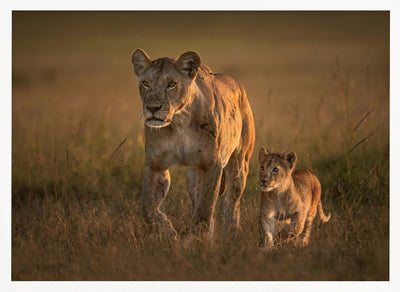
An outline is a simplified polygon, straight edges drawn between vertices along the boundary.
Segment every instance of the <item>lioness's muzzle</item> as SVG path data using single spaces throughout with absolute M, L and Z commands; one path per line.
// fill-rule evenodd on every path
M 161 104 L 160 106 L 149 105 L 151 106 L 146 106 L 146 109 L 149 111 L 153 114 L 157 111 L 161 109 L 162 108 Z

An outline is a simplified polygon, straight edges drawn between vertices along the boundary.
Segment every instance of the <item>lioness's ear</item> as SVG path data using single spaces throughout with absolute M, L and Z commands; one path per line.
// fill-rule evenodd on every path
M 293 169 L 295 166 L 297 160 L 297 156 L 295 152 L 293 151 L 288 151 L 284 153 L 282 154 L 284 155 L 282 155 L 287 162 L 288 160 L 291 169 Z
M 143 72 L 147 69 L 151 62 L 149 56 L 141 49 L 136 49 L 132 55 L 132 56 L 131 60 L 134 67 L 135 74 L 139 77 Z
M 261 165 L 264 161 L 266 157 L 269 153 L 269 151 L 267 150 L 262 146 L 259 151 L 259 164 Z
M 176 63 L 176 68 L 186 75 L 193 79 L 195 78 L 198 72 L 201 62 L 200 56 L 195 52 L 191 51 L 190 51 L 183 53 L 178 59 Z

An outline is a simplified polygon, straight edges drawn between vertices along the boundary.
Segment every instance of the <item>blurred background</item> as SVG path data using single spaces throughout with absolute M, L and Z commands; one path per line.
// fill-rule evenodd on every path
M 328 209 L 336 209 L 336 214 L 366 214 L 369 207 L 381 206 L 381 220 L 368 227 L 369 218 L 365 217 L 364 228 L 376 230 L 381 240 L 361 250 L 360 259 L 342 255 L 346 267 L 332 276 L 320 264 L 318 276 L 286 273 L 286 277 L 269 275 L 273 280 L 298 279 L 388 279 L 389 156 L 389 12 L 260 12 L 142 12 L 14 11 L 12 15 L 12 190 L 13 280 L 45 279 L 133 279 L 130 270 L 138 267 L 125 265 L 125 274 L 118 270 L 98 270 L 100 263 L 111 266 L 115 263 L 101 252 L 106 244 L 125 244 L 126 251 L 112 257 L 137 258 L 137 254 L 128 252 L 132 243 L 142 252 L 146 241 L 140 213 L 140 192 L 144 158 L 143 123 L 137 82 L 130 60 L 135 48 L 143 48 L 152 59 L 166 56 L 175 57 L 188 50 L 195 50 L 214 72 L 226 73 L 238 79 L 245 87 L 254 115 L 256 130 L 256 144 L 247 186 L 242 205 L 242 224 L 250 231 L 246 237 L 256 241 L 256 219 L 258 207 L 257 168 L 257 153 L 261 144 L 276 153 L 291 149 L 298 154 L 298 167 L 311 169 L 320 177 Z M 181 235 L 188 232 L 192 209 L 185 189 L 184 170 L 175 167 L 172 171 L 172 188 L 164 206 Z M 230 270 L 209 279 L 252 279 L 245 271 Z M 336 237 L 340 232 L 347 243 L 345 223 L 337 218 L 337 229 L 329 231 Z M 367 239 L 361 232 L 350 244 L 352 250 L 359 248 Z M 160 271 L 159 279 L 179 279 L 178 274 Z M 153 279 L 143 268 L 136 271 L 137 279 Z M 195 269 L 186 268 L 184 279 L 195 279 Z M 89 249 L 93 260 L 82 263 Z M 362 270 L 372 262 L 377 270 Z M 332 258 L 341 257 L 333 246 Z M 380 251 L 371 256 L 371 250 Z M 255 261 L 262 260 L 257 254 Z M 96 246 L 85 246 L 90 242 Z
M 141 104 L 129 56 L 135 48 L 143 48 L 153 59 L 165 56 L 177 57 L 188 49 L 197 51 L 214 72 L 224 72 L 236 77 L 246 88 L 254 113 L 257 131 L 257 144 L 263 144 L 279 152 L 289 148 L 300 130 L 297 145 L 302 151 L 310 134 L 326 135 L 331 148 L 338 153 L 345 151 L 339 141 L 344 132 L 336 122 L 350 118 L 354 124 L 376 106 L 379 95 L 388 90 L 389 58 L 389 18 L 387 12 L 13 12 L 13 138 L 26 141 L 13 146 L 31 145 L 27 141 L 47 147 L 51 144 L 66 144 L 59 135 L 82 124 L 82 135 L 89 139 L 107 138 L 107 148 L 98 155 L 109 155 L 115 145 L 126 138 L 135 143 L 141 124 Z M 388 97 L 383 107 L 384 115 L 379 120 L 373 119 L 377 127 L 388 129 Z M 361 90 L 350 97 L 345 95 L 356 86 Z M 100 136 L 91 127 L 102 127 Z

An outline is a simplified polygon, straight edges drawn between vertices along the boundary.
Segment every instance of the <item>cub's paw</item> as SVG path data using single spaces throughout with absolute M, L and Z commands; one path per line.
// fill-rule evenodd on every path
M 267 252 L 271 251 L 276 250 L 276 248 L 273 243 L 259 243 L 258 245 L 258 249 L 261 251 Z

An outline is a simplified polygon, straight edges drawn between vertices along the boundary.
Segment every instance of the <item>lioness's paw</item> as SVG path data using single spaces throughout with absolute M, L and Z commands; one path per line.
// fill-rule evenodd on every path
M 172 241 L 176 242 L 177 240 L 178 242 L 178 234 L 176 230 L 172 227 L 168 226 L 164 226 L 159 228 L 159 234 L 161 237 L 162 238 Z
M 170 230 L 169 237 L 170 235 L 171 240 L 176 241 L 178 241 L 178 234 L 176 230 L 175 229 L 171 229 L 173 230 Z
M 298 247 L 306 247 L 308 245 L 309 241 L 309 239 L 303 239 L 305 238 L 301 239 L 299 238 L 295 240 L 295 246 Z

